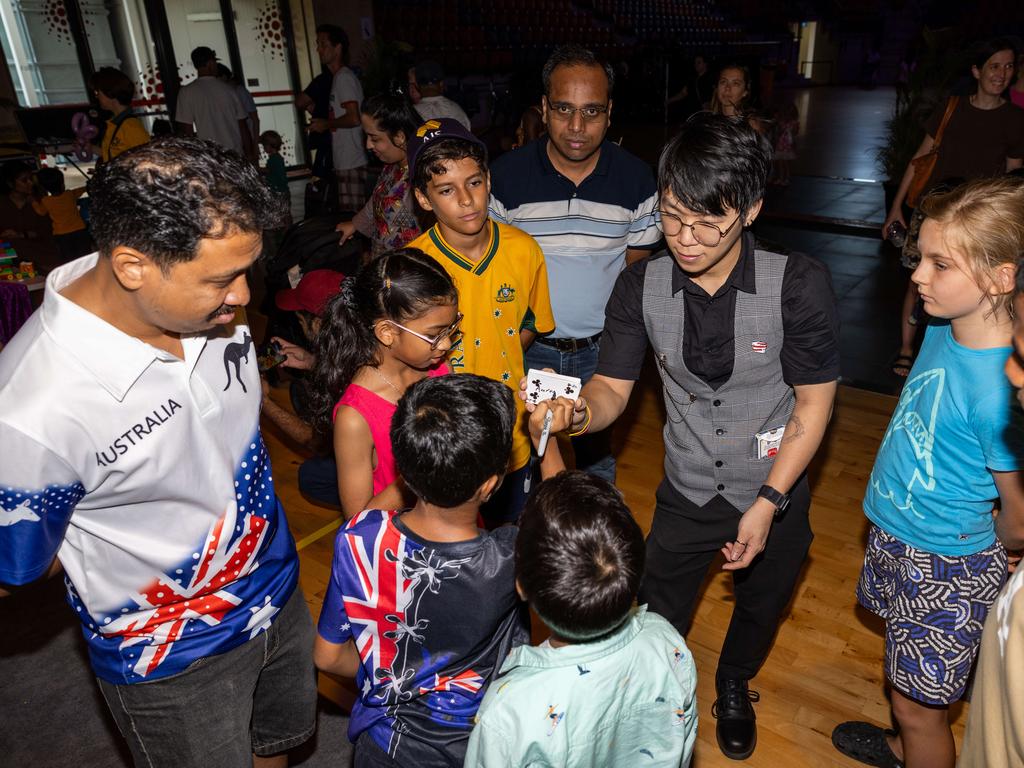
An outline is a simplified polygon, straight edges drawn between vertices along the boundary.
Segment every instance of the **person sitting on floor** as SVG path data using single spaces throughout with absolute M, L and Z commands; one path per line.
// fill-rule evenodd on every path
M 307 348 L 312 346 L 321 326 L 326 303 L 339 292 L 344 275 L 339 272 L 323 269 L 306 273 L 296 287 L 278 291 L 275 297 L 276 307 L 287 312 L 295 312 L 306 344 L 302 346 L 280 337 L 272 337 L 271 342 L 277 344 L 284 359 L 279 365 L 291 369 L 298 375 L 290 383 L 290 396 L 292 410 L 282 407 L 269 397 L 270 386 L 265 377 L 260 377 L 264 395 L 261 413 L 295 443 L 316 453 L 300 465 L 298 471 L 298 487 L 302 494 L 320 503 L 340 507 L 335 461 L 332 450 L 321 451 L 319 441 L 315 440 L 312 424 L 313 418 L 309 379 L 305 374 L 315 366 L 315 357 Z

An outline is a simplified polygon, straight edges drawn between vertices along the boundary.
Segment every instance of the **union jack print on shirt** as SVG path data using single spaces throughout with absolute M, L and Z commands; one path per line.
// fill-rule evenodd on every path
M 66 580 L 70 602 L 82 619 L 94 667 L 108 679 L 130 682 L 177 673 L 202 656 L 224 652 L 266 630 L 293 590 L 297 575 L 294 551 L 282 509 L 275 495 L 268 454 L 258 432 L 249 445 L 249 452 L 241 462 L 235 478 L 236 498 L 189 558 L 144 585 L 118 610 L 95 616 L 90 615 L 72 584 Z M 261 562 L 284 560 L 286 565 L 261 568 Z
M 362 692 L 350 718 L 349 737 L 354 741 L 367 730 L 379 746 L 401 763 L 422 766 L 459 764 L 485 687 L 513 643 L 523 642 L 529 637 L 514 592 L 513 560 L 514 528 L 480 536 L 475 540 L 445 544 L 419 541 L 403 524 L 399 513 L 369 510 L 355 517 L 337 536 L 331 578 L 320 619 L 319 632 L 324 639 L 338 644 L 353 640 L 362 661 L 356 681 Z

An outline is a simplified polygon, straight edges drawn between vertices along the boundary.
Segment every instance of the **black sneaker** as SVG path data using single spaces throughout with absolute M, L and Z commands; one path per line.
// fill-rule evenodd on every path
M 759 692 L 750 691 L 746 680 L 722 678 L 716 681 L 718 696 L 712 707 L 712 716 L 717 719 L 716 734 L 719 747 L 725 756 L 734 760 L 746 760 L 753 752 L 756 745 L 756 718 L 752 703 L 759 701 Z

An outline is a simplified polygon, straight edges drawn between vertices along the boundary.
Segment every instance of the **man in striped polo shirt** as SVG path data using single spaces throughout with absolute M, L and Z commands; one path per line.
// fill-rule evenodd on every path
M 618 275 L 626 265 L 647 255 L 661 240 L 654 213 L 657 198 L 654 177 L 647 164 L 606 139 L 612 110 L 613 70 L 584 48 L 571 45 L 556 49 L 543 68 L 543 117 L 548 134 L 492 163 L 490 213 L 495 220 L 516 226 L 533 236 L 544 252 L 556 327 L 551 335 L 540 337 L 525 353 L 527 368 L 547 368 L 588 381 L 596 369 L 605 305 Z M 577 467 L 614 482 L 616 464 L 610 452 L 610 430 L 573 439 Z

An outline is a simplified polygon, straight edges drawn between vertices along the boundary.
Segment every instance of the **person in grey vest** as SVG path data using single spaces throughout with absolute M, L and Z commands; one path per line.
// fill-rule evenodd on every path
M 604 429 L 623 414 L 650 344 L 661 379 L 667 418 L 664 429 L 666 475 L 658 490 L 639 602 L 668 619 L 684 635 L 689 628 L 695 600 L 708 567 L 720 552 L 725 557 L 724 569 L 733 572 L 736 604 L 717 668 L 716 732 L 720 748 L 731 759 L 746 759 L 757 745 L 753 703 L 760 697 L 747 686 L 765 660 L 811 542 L 807 468 L 818 449 L 831 414 L 839 372 L 837 309 L 827 267 L 809 257 L 757 250 L 749 229 L 760 211 L 771 160 L 770 144 L 745 122 L 701 112 L 689 119 L 662 152 L 658 167 L 659 218 L 668 251 L 631 265 L 620 275 L 608 302 L 597 371 L 574 405 L 570 435 Z

